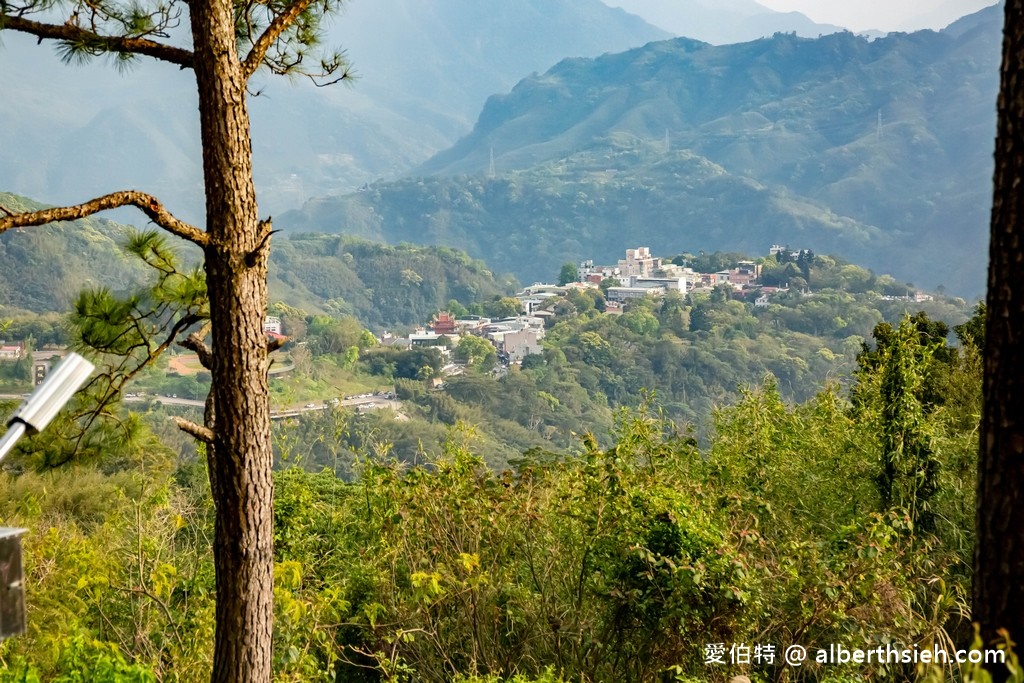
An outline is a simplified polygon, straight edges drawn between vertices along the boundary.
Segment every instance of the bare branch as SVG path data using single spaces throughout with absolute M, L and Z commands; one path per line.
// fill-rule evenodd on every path
M 201 365 L 208 370 L 212 370 L 212 351 L 203 339 L 209 334 L 210 328 L 209 322 L 199 330 L 189 335 L 183 340 L 179 342 L 181 346 L 196 353 Z
M 171 46 L 145 38 L 126 36 L 108 36 L 82 28 L 72 23 L 52 24 L 30 20 L 18 16 L 2 15 L 0 19 L 0 29 L 10 29 L 34 35 L 41 40 L 46 39 L 66 41 L 70 43 L 83 43 L 94 47 L 100 51 L 127 54 L 139 54 L 175 64 L 183 68 L 193 68 L 193 55 L 191 51 Z
M 345 81 L 351 80 L 353 77 L 350 71 L 347 68 L 342 74 L 342 75 L 331 80 L 322 82 L 316 79 L 321 77 L 311 74 L 307 74 L 307 78 L 313 83 L 315 87 L 320 88 L 327 87 Z
M 285 11 L 277 15 L 254 43 L 243 64 L 243 73 L 246 78 L 250 77 L 259 67 L 263 61 L 268 51 L 280 37 L 298 18 L 304 12 L 313 4 L 314 0 L 296 0 Z
M 248 267 L 255 267 L 258 262 L 261 255 L 266 255 L 265 249 L 271 236 L 277 231 L 271 230 L 265 233 L 259 245 L 245 256 L 245 262 Z M 263 221 L 260 221 L 259 228 L 263 230 L 271 227 L 271 222 L 269 218 Z
M 173 416 L 172 419 L 180 430 L 207 444 L 212 444 L 214 440 L 214 434 L 212 430 L 206 427 L 185 419 L 178 416 Z
M 63 221 L 80 219 L 102 211 L 127 206 L 136 206 L 154 223 L 172 234 L 202 246 L 207 245 L 208 237 L 206 233 L 191 225 L 179 220 L 169 213 L 155 197 L 141 192 L 129 190 L 106 195 L 75 206 L 50 208 L 32 212 L 19 213 L 0 218 L 0 234 L 12 228 L 40 225 L 57 221 Z

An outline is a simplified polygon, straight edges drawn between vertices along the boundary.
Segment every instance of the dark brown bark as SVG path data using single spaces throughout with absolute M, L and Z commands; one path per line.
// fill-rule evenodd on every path
M 270 682 L 273 593 L 273 493 L 266 344 L 262 325 L 267 303 L 266 267 L 267 229 L 259 222 L 252 178 L 250 131 L 246 100 L 246 76 L 237 53 L 231 0 L 196 0 L 190 4 L 195 71 L 199 96 L 208 237 L 205 254 L 212 334 L 212 401 L 217 416 L 208 415 L 214 440 L 207 453 L 216 511 L 214 550 L 217 592 L 217 609 L 213 680 L 235 683 Z
M 993 642 L 1004 629 L 1018 645 L 1018 655 L 1024 642 L 1024 242 L 1024 130 L 1024 0 L 1007 0 L 996 150 L 995 188 L 991 227 L 990 260 L 987 302 L 986 349 L 977 496 L 977 535 L 974 559 L 973 616 L 986 642 Z M 1005 672 L 992 671 L 997 682 L 1005 679 Z

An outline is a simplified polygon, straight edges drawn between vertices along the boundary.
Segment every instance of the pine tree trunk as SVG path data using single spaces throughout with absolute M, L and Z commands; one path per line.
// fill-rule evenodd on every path
M 266 343 L 262 325 L 267 305 L 265 228 L 259 223 L 252 177 L 250 131 L 244 78 L 237 51 L 231 1 L 227 0 L 192 0 L 190 6 L 200 113 L 209 244 L 204 253 L 212 329 L 212 365 L 213 419 L 214 442 L 207 452 L 216 511 L 214 551 L 217 595 L 213 681 L 236 683 L 271 681 L 273 586 L 273 495 Z
M 974 560 L 973 619 L 980 625 L 983 638 L 990 643 L 1005 628 L 1016 643 L 1018 655 L 1024 654 L 1024 278 L 1024 190 L 1021 186 L 1024 170 L 1024 0 L 1007 0 L 998 131 L 996 147 L 995 193 L 992 215 L 985 346 L 984 401 L 981 426 L 977 507 L 977 536 Z M 992 671 L 996 681 L 1006 680 L 1006 672 Z

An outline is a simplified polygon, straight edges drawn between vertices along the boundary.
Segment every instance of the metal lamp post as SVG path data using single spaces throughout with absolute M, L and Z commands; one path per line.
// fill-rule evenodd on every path
M 23 403 L 7 422 L 8 430 L 0 439 L 0 460 L 7 455 L 22 436 L 40 432 L 46 427 L 64 405 L 88 378 L 95 368 L 91 363 L 79 355 L 72 352 L 56 367 Z M 26 529 L 0 527 L 0 639 L 25 633 L 26 620 L 21 539 Z

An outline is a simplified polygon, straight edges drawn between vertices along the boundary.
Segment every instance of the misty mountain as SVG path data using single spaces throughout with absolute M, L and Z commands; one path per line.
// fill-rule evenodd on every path
M 744 42 L 772 35 L 777 32 L 794 33 L 801 36 L 812 37 L 842 31 L 843 27 L 815 22 L 800 12 L 778 12 L 751 0 L 604 0 L 608 5 L 621 8 L 644 19 L 654 25 L 682 37 L 692 38 L 717 45 Z
M 456 246 L 485 261 L 497 271 L 511 271 L 523 282 L 552 281 L 563 263 L 592 258 L 603 263 L 617 261 L 627 247 L 648 246 L 661 255 L 721 249 L 755 254 L 766 253 L 771 241 L 810 247 L 821 253 L 856 254 L 890 245 L 888 237 L 879 229 L 833 213 L 825 207 L 728 171 L 707 159 L 686 150 L 666 150 L 660 141 L 643 140 L 626 134 L 616 134 L 588 148 L 542 164 L 490 178 L 482 175 L 420 177 L 372 185 L 355 194 L 309 201 L 301 212 L 287 212 L 275 224 L 292 230 L 327 231 L 396 243 L 409 242 Z
M 893 34 L 872 42 L 845 32 L 811 40 L 786 34 L 742 44 L 717 47 L 686 39 L 662 41 L 616 55 L 566 60 L 544 74 L 524 79 L 508 94 L 489 98 L 472 133 L 425 164 L 419 172 L 438 176 L 484 175 L 493 159 L 498 174 L 537 169 L 553 162 L 572 165 L 573 155 L 615 135 L 627 135 L 698 155 L 731 175 L 802 200 L 861 225 L 873 226 L 887 240 L 884 250 L 865 243 L 864 250 L 844 255 L 922 285 L 943 285 L 971 295 L 981 291 L 984 279 L 1001 25 L 1000 8 L 989 8 L 942 31 Z M 678 236 L 723 224 L 724 214 L 715 211 L 666 227 Z M 619 226 L 623 235 L 651 228 L 628 220 Z M 724 246 L 688 239 L 677 248 Z M 574 230 L 584 232 L 591 217 L 578 215 Z M 781 240 L 777 233 L 763 232 L 761 243 Z M 725 206 L 736 199 L 723 194 L 716 205 Z M 681 175 L 674 183 L 684 189 L 691 180 Z M 628 170 L 617 169 L 618 181 L 623 182 Z M 760 231 L 752 213 L 750 231 Z
M 413 116 L 431 112 L 453 118 L 448 132 L 462 133 L 470 128 L 488 95 L 509 90 L 517 81 L 535 71 L 547 69 L 563 58 L 617 52 L 671 36 L 633 15 L 592 0 L 388 0 L 371 2 L 352 2 L 329 33 L 329 41 L 344 46 L 360 77 L 358 87 L 373 96 L 386 93 L 385 101 Z
M 945 0 L 939 4 L 921 7 L 917 5 L 910 5 L 907 9 L 914 7 L 918 8 L 911 16 L 903 21 L 897 28 L 898 30 L 907 31 L 929 28 L 939 29 L 947 26 L 958 18 L 974 14 L 991 5 L 993 0 Z
M 397 176 L 466 133 L 488 94 L 505 91 L 521 78 L 570 56 L 594 56 L 641 45 L 669 35 L 618 9 L 613 9 L 596 0 L 377 0 L 356 2 L 330 25 L 324 43 L 345 48 L 359 78 L 351 87 L 316 88 L 304 80 L 260 79 L 254 86 L 262 95 L 251 99 L 255 172 L 263 212 L 275 213 L 315 195 L 352 189 L 376 178 Z M 203 207 L 196 95 L 190 75 L 170 65 L 141 60 L 121 73 L 105 59 L 85 65 L 65 65 L 56 57 L 54 45 L 6 31 L 0 44 L 0 118 L 0 188 L 62 204 L 129 186 L 157 194 L 181 217 L 200 222 Z

